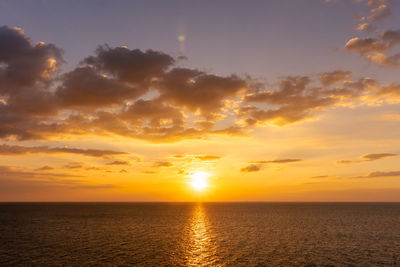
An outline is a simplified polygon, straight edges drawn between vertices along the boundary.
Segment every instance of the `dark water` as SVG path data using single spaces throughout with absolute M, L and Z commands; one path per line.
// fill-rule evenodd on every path
M 366 204 L 348 203 L 251 203 L 208 204 L 136 203 L 91 203 L 8 204 L 0 204 L 0 266 L 17 265 L 52 266 L 58 265 L 73 266 L 93 265 L 122 266 L 134 265 L 141 266 L 289 266 L 295 265 L 368 266 L 400 266 L 400 204 L 390 203 L 370 203 Z

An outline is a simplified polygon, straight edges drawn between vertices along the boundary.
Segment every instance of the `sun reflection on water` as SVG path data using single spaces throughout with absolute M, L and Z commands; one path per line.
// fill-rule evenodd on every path
M 189 266 L 218 266 L 217 247 L 215 243 L 215 238 L 210 228 L 210 225 L 203 204 L 199 203 L 194 209 L 193 215 L 190 221 L 189 229 L 190 243 L 188 247 L 187 264 Z

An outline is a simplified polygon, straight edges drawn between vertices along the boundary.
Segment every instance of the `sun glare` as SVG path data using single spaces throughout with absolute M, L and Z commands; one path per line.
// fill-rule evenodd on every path
M 190 184 L 195 190 L 200 191 L 201 191 L 207 188 L 208 186 L 208 185 L 207 181 L 210 176 L 213 176 L 209 173 L 201 171 L 198 171 L 188 176 L 191 178 Z

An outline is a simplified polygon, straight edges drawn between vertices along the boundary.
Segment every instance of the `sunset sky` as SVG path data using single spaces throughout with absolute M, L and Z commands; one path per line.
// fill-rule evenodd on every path
M 0 1 L 0 201 L 400 201 L 400 0 L 306 0 L 136 1 L 45 1 Z

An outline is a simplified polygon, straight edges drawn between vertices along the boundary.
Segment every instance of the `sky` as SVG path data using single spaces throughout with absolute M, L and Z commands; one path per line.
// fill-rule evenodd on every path
M 173 1 L 98 1 L 0 0 L 0 201 L 400 201 L 400 80 L 400 0 L 363 0 Z

